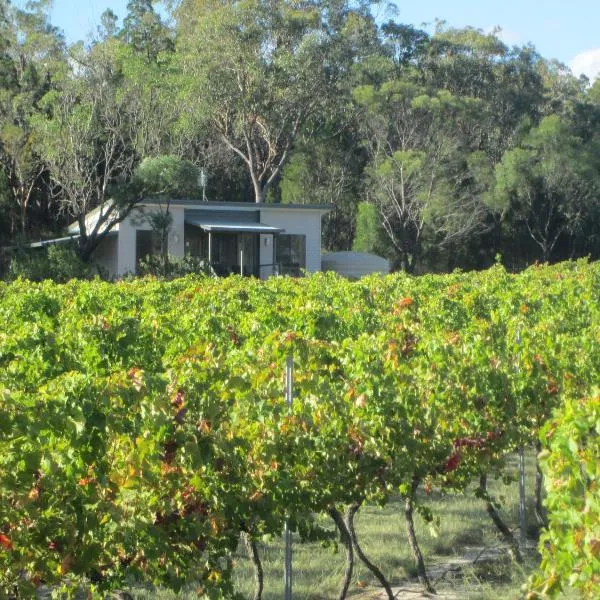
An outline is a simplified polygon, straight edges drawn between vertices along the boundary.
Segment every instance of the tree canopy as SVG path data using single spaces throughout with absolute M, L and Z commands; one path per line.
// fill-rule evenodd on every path
M 99 206 L 108 227 L 155 186 L 140 186 L 139 175 L 158 158 L 189 174 L 191 168 L 203 168 L 207 176 L 206 197 L 219 201 L 329 203 L 336 208 L 324 221 L 323 247 L 334 251 L 367 246 L 390 259 L 395 268 L 416 272 L 486 267 L 500 254 L 506 265 L 517 270 L 532 262 L 600 254 L 599 207 L 600 83 L 574 77 L 565 65 L 541 57 L 532 45 L 508 47 L 492 32 L 469 27 L 457 29 L 438 22 L 431 32 L 400 22 L 373 0 L 245 0 L 236 3 L 213 0 L 150 1 L 130 0 L 122 22 L 109 8 L 92 38 L 69 46 L 49 18 L 49 2 L 34 2 L 21 9 L 5 1 L 0 10 L 0 247 L 60 234 L 73 219 L 81 222 L 80 258 L 90 260 L 99 241 L 97 232 L 87 232 L 84 215 Z M 187 187 L 171 181 L 173 193 Z

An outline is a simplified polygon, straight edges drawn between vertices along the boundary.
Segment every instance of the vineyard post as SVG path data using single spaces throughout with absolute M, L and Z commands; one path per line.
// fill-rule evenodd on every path
M 526 501 L 525 478 L 525 466 L 524 449 L 522 445 L 519 448 L 519 468 L 520 472 L 519 483 L 519 490 L 520 500 L 519 504 L 520 520 L 520 534 L 521 547 L 525 550 L 526 544 L 526 538 L 527 534 L 526 529 Z
M 284 579 L 284 600 L 292 600 L 292 545 L 291 532 L 289 528 L 289 523 L 286 519 L 284 526 L 285 550 Z M 290 410 L 292 406 L 293 396 L 293 357 L 289 354 L 286 360 L 285 383 L 285 388 L 286 404 Z
M 527 534 L 526 529 L 526 500 L 525 477 L 525 469 L 524 448 L 522 442 L 518 449 L 519 455 L 519 506 L 520 528 L 520 543 L 523 550 L 526 546 L 526 538 Z M 520 328 L 517 328 L 516 337 L 516 343 L 518 347 L 521 341 L 520 332 Z M 517 366 L 517 372 L 518 370 L 518 364 Z

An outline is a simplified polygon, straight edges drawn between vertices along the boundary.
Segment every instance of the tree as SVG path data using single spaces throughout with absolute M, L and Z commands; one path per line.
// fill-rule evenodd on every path
M 363 202 L 358 205 L 356 220 L 356 233 L 352 248 L 354 251 L 386 256 L 385 231 L 382 229 L 376 205 Z
M 0 93 L 0 163 L 5 171 L 14 200 L 18 208 L 18 220 L 22 234 L 26 233 L 28 211 L 32 198 L 46 167 L 36 150 L 32 119 L 41 112 L 40 101 L 44 94 L 55 86 L 55 81 L 64 67 L 64 42 L 57 29 L 48 22 L 48 3 L 30 3 L 27 11 L 11 7 L 5 8 L 0 16 L 3 22 L 2 43 L 2 89 Z
M 173 197 L 193 196 L 198 193 L 198 170 L 191 162 L 179 159 L 173 156 L 164 156 L 156 158 L 145 158 L 136 169 L 132 181 L 123 191 L 131 207 L 146 195 L 151 195 L 159 199 L 157 209 L 144 214 L 141 218 L 146 221 L 159 239 L 159 264 L 160 272 L 165 277 L 168 273 L 169 260 L 168 247 L 168 239 L 172 224 L 172 215 L 170 211 L 170 204 Z M 164 202 L 159 201 L 164 197 Z
M 364 157 L 353 129 L 335 122 L 324 126 L 322 132 L 307 139 L 300 139 L 290 160 L 283 170 L 282 177 L 279 187 L 282 203 L 307 203 L 330 204 L 335 205 L 335 210 L 328 214 L 323 223 L 323 247 L 329 250 L 349 250 L 352 242 L 356 209 L 359 196 L 361 171 L 364 167 Z
M 224 3 L 213 0 L 184 0 L 177 13 L 178 51 L 182 75 L 181 86 L 187 110 L 202 114 L 199 120 L 207 120 L 218 134 L 222 142 L 244 162 L 251 180 L 255 202 L 264 202 L 268 191 L 277 181 L 303 125 L 318 112 L 329 92 L 335 66 L 327 64 L 330 39 L 323 29 L 319 5 L 311 2 L 249 0 L 238 3 Z
M 79 227 L 78 250 L 81 259 L 87 262 L 101 241 L 117 223 L 124 219 L 138 202 L 148 195 L 161 194 L 186 195 L 192 188 L 191 179 L 196 182 L 195 170 L 191 164 L 172 157 L 163 157 L 144 163 L 135 171 L 140 158 L 135 151 L 136 132 L 139 124 L 127 98 L 119 87 L 122 77 L 114 46 L 112 41 L 92 47 L 88 53 L 79 47 L 78 65 L 59 93 L 51 92 L 43 101 L 50 117 L 41 117 L 36 120 L 40 152 L 49 168 L 53 193 L 59 204 L 61 211 L 77 221 Z M 94 219 L 87 218 L 92 209 L 96 209 Z
M 479 195 L 472 193 L 471 187 L 474 174 L 467 159 L 470 150 L 460 130 L 478 115 L 478 102 L 471 99 L 456 97 L 445 90 L 429 96 L 422 87 L 404 81 L 389 80 L 378 88 L 371 86 L 359 86 L 354 93 L 354 100 L 363 108 L 362 131 L 370 161 L 365 171 L 365 184 L 368 197 L 378 210 L 383 228 L 387 235 L 396 267 L 413 273 L 422 257 L 426 234 L 430 246 L 440 247 L 467 237 L 483 228 L 486 209 Z
M 495 197 L 498 209 L 504 212 L 506 216 L 524 224 L 529 235 L 539 249 L 541 261 L 549 261 L 561 236 L 573 236 L 594 212 L 594 206 L 598 204 L 599 185 L 598 168 L 591 148 L 586 147 L 570 130 L 569 123 L 555 115 L 544 118 L 538 127 L 534 127 L 519 146 L 506 152 L 496 169 L 495 178 Z
M 109 8 L 102 13 L 100 20 L 100 25 L 97 29 L 97 34 L 100 40 L 103 41 L 116 36 L 118 32 L 118 16 Z
M 171 34 L 154 9 L 152 0 L 130 0 L 127 5 L 128 13 L 124 20 L 121 35 L 127 44 L 136 52 L 142 55 L 148 63 L 156 62 L 161 52 L 170 52 L 174 50 L 174 44 Z

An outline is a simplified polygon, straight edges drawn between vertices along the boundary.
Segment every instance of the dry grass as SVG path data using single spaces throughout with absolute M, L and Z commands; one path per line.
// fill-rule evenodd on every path
M 435 494 L 425 497 L 428 505 L 439 519 L 439 526 L 433 530 L 417 516 L 416 521 L 417 534 L 432 579 L 443 598 L 493 599 L 518 597 L 520 588 L 535 565 L 536 557 L 534 549 L 530 552 L 523 568 L 511 562 L 482 503 L 470 492 L 460 496 Z M 419 585 L 415 581 L 415 569 L 406 538 L 402 504 L 395 500 L 384 507 L 364 506 L 356 516 L 356 529 L 363 549 L 372 561 L 379 566 L 393 586 L 407 590 L 397 598 L 418 598 Z M 329 600 L 336 597 L 344 570 L 344 553 L 341 546 L 338 551 L 312 543 L 303 544 L 295 537 L 293 551 L 293 600 Z M 283 545 L 279 539 L 259 546 L 265 574 L 264 600 L 280 600 L 283 596 Z M 502 514 L 511 528 L 516 528 L 518 521 L 518 487 L 516 482 L 517 464 L 515 459 L 508 467 L 515 476 L 515 482 L 506 486 L 500 481 L 490 481 L 490 491 L 498 497 L 503 496 Z M 241 543 L 235 558 L 235 587 L 246 598 L 252 598 L 253 584 L 252 568 Z M 355 569 L 349 597 L 378 598 L 375 578 L 358 562 Z M 175 595 L 158 591 L 136 593 L 136 597 L 154 600 L 167 600 Z M 533 491 L 533 454 L 528 457 L 528 493 Z M 535 531 L 533 514 L 531 510 L 527 522 Z M 330 526 L 325 518 L 322 524 Z

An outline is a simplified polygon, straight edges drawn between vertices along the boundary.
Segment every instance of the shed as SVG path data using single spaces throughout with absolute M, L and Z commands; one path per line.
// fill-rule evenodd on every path
M 332 271 L 349 278 L 358 278 L 373 273 L 380 273 L 385 274 L 389 273 L 390 267 L 388 260 L 379 256 L 371 254 L 349 251 L 342 251 L 323 254 L 321 258 L 321 266 L 323 271 Z

